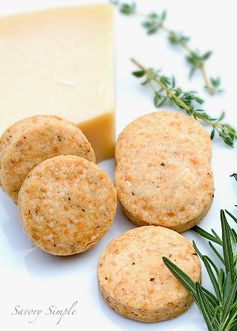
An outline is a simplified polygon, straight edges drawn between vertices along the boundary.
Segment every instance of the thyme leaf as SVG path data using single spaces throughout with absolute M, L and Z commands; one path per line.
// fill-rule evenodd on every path
M 204 102 L 195 92 L 191 91 L 187 92 L 176 86 L 175 78 L 163 75 L 160 70 L 156 70 L 152 68 L 146 68 L 134 59 L 130 59 L 138 69 L 132 73 L 137 78 L 143 78 L 142 85 L 147 85 L 151 88 L 153 95 L 153 101 L 156 108 L 164 105 L 173 106 L 185 112 L 198 121 L 211 127 L 211 132 L 210 136 L 212 140 L 216 134 L 223 140 L 226 145 L 233 146 L 237 137 L 237 131 L 231 126 L 223 121 L 226 113 L 222 112 L 219 117 L 212 117 L 201 107 Z
M 199 71 L 203 79 L 205 88 L 210 96 L 224 91 L 221 88 L 221 82 L 219 77 L 215 78 L 208 76 L 206 70 L 206 61 L 212 56 L 212 51 L 208 51 L 202 54 L 198 50 L 192 49 L 189 45 L 191 38 L 179 32 L 176 32 L 165 25 L 165 22 L 167 18 L 167 13 L 165 10 L 160 13 L 152 12 L 145 14 L 138 11 L 136 3 L 134 2 L 127 3 L 122 1 L 116 0 L 109 1 L 114 5 L 118 7 L 119 12 L 125 15 L 136 15 L 142 17 L 142 25 L 144 29 L 148 35 L 154 34 L 162 31 L 167 34 L 167 38 L 170 44 L 176 47 L 179 46 L 186 53 L 185 57 L 186 61 L 190 68 L 189 77 L 191 78 L 195 72 Z

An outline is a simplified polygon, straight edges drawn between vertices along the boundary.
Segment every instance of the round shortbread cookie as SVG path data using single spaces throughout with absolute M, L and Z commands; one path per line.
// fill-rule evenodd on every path
M 171 319 L 181 314 L 187 310 L 192 302 L 192 295 L 180 284 L 163 263 L 162 257 L 167 257 L 187 274 L 195 282 L 199 282 L 201 278 L 201 270 L 198 258 L 191 243 L 183 236 L 174 231 L 160 227 L 150 226 L 146 226 L 127 231 L 112 241 L 100 256 L 98 264 L 98 282 L 101 293 L 106 303 L 115 311 L 125 317 L 144 322 L 153 322 Z
M 68 155 L 66 154 L 81 156 L 91 161 L 95 162 L 95 155 L 90 143 L 80 129 L 72 123 L 68 121 L 55 116 L 42 116 L 40 115 L 27 118 L 16 123 L 4 132 L 2 136 L 0 144 L 0 156 L 1 178 L 1 183 L 4 190 L 12 199 L 16 204 L 19 190 L 27 174 L 38 164 L 44 160 L 61 154 Z
M 27 120 L 24 119 L 15 123 L 6 130 L 4 132 L 0 138 L 0 187 L 1 185 L 1 164 L 2 158 L 4 154 L 5 150 L 11 142 L 14 137 L 15 136 L 16 136 L 18 132 L 23 131 L 21 130 L 25 127 L 27 127 L 31 124 L 27 125 L 25 124 L 30 122 L 30 119 L 35 119 L 35 121 L 38 121 L 41 116 L 37 116 L 27 118 Z
M 156 144 L 164 147 L 168 144 L 174 154 L 178 155 L 187 151 L 195 150 L 196 155 L 198 154 L 204 160 L 210 162 L 211 156 L 211 140 L 209 135 L 203 127 L 202 125 L 192 118 L 182 114 L 171 111 L 161 111 L 144 115 L 138 118 L 128 125 L 120 134 L 115 147 L 115 158 L 117 163 L 123 158 L 131 157 L 131 152 L 138 153 L 142 146 L 145 147 L 151 143 L 152 145 Z
M 181 139 L 177 130 L 176 137 L 171 135 L 166 137 L 166 133 L 162 134 L 162 126 L 157 128 L 157 134 L 153 126 L 151 130 L 154 139 L 149 131 L 149 125 L 144 123 L 145 128 L 142 131 L 147 131 L 148 137 L 143 140 L 136 136 L 136 131 L 131 135 L 126 136 L 126 132 L 121 134 L 123 142 L 121 146 L 120 137 L 118 143 L 119 159 L 117 163 L 115 174 L 115 184 L 120 202 L 126 216 L 134 223 L 139 226 L 144 225 L 160 225 L 181 232 L 189 229 L 199 222 L 207 213 L 212 203 L 214 190 L 213 177 L 210 162 L 211 154 L 208 145 L 197 150 L 199 142 L 194 144 L 191 132 L 192 126 L 188 131 L 186 140 L 182 129 L 180 133 Z M 174 112 L 161 112 L 162 119 L 168 113 L 168 118 L 171 122 L 172 113 L 174 116 L 175 127 L 177 127 L 177 117 L 181 122 L 180 126 L 182 126 L 182 120 L 189 117 L 179 116 Z M 153 124 L 153 118 L 157 119 L 156 113 L 149 114 Z M 204 141 L 206 134 L 200 134 L 200 140 Z M 149 124 L 149 115 L 141 118 L 141 122 L 146 117 Z M 125 142 L 127 138 L 127 151 L 125 148 Z M 134 122 L 136 128 L 139 119 Z M 195 138 L 198 142 L 198 136 L 195 132 Z M 168 132 L 165 125 L 164 132 Z M 196 125 L 194 125 L 193 131 L 195 131 Z M 200 132 L 205 131 L 202 127 Z M 132 128 L 133 123 L 129 125 Z
M 62 155 L 44 161 L 35 167 L 25 180 L 20 190 L 18 203 L 19 207 L 19 214 L 25 231 L 34 244 L 50 254 L 57 255 L 71 255 L 83 252 L 89 249 L 95 245 L 107 231 L 112 223 L 116 209 L 116 192 L 113 184 L 105 172 L 100 169 L 96 164 L 80 157 Z
M 115 175 L 115 184 L 119 200 L 126 216 L 134 223 L 139 226 L 144 225 L 159 225 L 181 232 L 185 231 L 191 228 L 201 220 L 207 213 L 211 205 L 213 198 L 213 178 L 211 170 L 209 166 L 203 165 L 197 159 L 195 164 L 191 160 L 186 162 L 181 159 L 168 157 L 164 154 L 161 159 L 159 153 L 151 155 L 148 148 L 147 154 L 138 155 L 132 160 L 128 160 L 124 159 L 117 164 Z

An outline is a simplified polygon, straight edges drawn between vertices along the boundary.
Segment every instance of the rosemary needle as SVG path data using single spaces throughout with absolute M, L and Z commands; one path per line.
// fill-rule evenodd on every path
M 175 78 L 166 76 L 161 74 L 160 70 L 155 70 L 151 68 L 147 68 L 134 59 L 130 59 L 133 63 L 139 70 L 133 72 L 133 75 L 138 78 L 143 78 L 142 85 L 148 85 L 152 89 L 154 106 L 159 107 L 165 105 L 172 105 L 181 110 L 185 112 L 192 117 L 197 120 L 203 123 L 208 125 L 212 128 L 211 135 L 212 140 L 217 132 L 220 137 L 227 145 L 233 146 L 235 141 L 237 138 L 237 133 L 235 129 L 228 124 L 222 122 L 225 116 L 224 112 L 217 118 L 210 117 L 203 109 L 200 109 L 200 105 L 201 105 L 205 102 L 200 98 L 193 92 L 184 92 L 181 88 L 176 86 Z
M 191 77 L 197 71 L 199 71 L 202 77 L 207 91 L 209 95 L 213 95 L 217 93 L 223 91 L 219 88 L 221 83 L 220 78 L 209 78 L 206 71 L 205 62 L 209 59 L 213 52 L 208 51 L 201 55 L 199 51 L 193 49 L 189 46 L 190 38 L 180 33 L 174 31 L 166 26 L 164 22 L 165 22 L 167 15 L 166 11 L 161 12 L 161 14 L 154 12 L 147 14 L 142 13 L 137 10 L 137 6 L 135 2 L 127 3 L 122 2 L 118 0 L 111 0 L 110 2 L 114 5 L 118 6 L 120 12 L 125 15 L 131 15 L 135 14 L 142 17 L 145 20 L 141 23 L 143 27 L 149 35 L 159 32 L 161 30 L 167 34 L 167 38 L 171 45 L 181 47 L 187 54 L 185 58 L 190 67 L 190 71 L 189 76 Z
M 165 264 L 176 278 L 180 281 L 185 288 L 192 293 L 194 300 L 202 313 L 209 331 L 234 331 L 237 327 L 237 233 L 229 224 L 226 217 L 226 214 L 237 223 L 237 218 L 229 212 L 221 210 L 220 215 L 222 232 L 221 239 L 213 229 L 211 234 L 202 229 L 197 226 L 194 227 L 194 230 L 209 241 L 209 245 L 212 251 L 221 264 L 221 267 L 217 267 L 216 263 L 208 256 L 201 254 L 194 242 L 194 247 L 197 253 L 204 264 L 213 287 L 213 293 L 208 290 L 199 284 L 192 281 L 188 275 L 187 275 L 169 259 L 164 257 L 163 260 Z M 219 245 L 220 250 L 213 245 L 215 244 Z

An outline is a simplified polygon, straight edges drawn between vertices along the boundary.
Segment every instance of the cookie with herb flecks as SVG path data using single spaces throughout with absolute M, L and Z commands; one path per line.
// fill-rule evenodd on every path
M 98 263 L 98 280 L 100 291 L 106 303 L 115 311 L 125 317 L 144 322 L 153 322 L 171 319 L 178 316 L 187 310 L 192 303 L 192 296 L 170 272 L 163 262 L 162 257 L 167 257 L 187 274 L 195 282 L 199 282 L 201 278 L 201 270 L 199 260 L 191 243 L 183 236 L 174 231 L 161 227 L 149 226 L 145 226 L 127 231 L 112 241 L 100 256 Z
M 212 149 L 210 137 L 208 133 L 199 122 L 188 116 L 172 111 L 159 111 L 141 116 L 126 126 L 120 134 L 115 146 L 115 154 L 116 162 L 119 162 L 123 158 L 129 157 L 132 152 L 138 152 L 143 146 L 145 147 L 150 144 L 154 145 L 158 145 L 165 148 L 167 143 L 172 153 L 183 157 L 184 153 L 194 149 L 196 154 L 200 156 L 205 161 L 210 162 Z
M 211 155 L 211 141 L 205 129 L 193 119 L 175 112 L 165 111 L 142 116 L 133 122 L 120 134 L 116 147 L 116 159 L 115 184 L 118 195 L 118 199 L 127 217 L 138 226 L 145 225 L 157 225 L 165 227 L 181 232 L 188 230 L 200 221 L 207 213 L 212 203 L 214 190 L 213 177 L 210 163 Z
M 107 231 L 111 225 L 116 212 L 116 192 L 113 184 L 105 172 L 92 162 L 80 157 L 64 155 L 55 157 L 44 161 L 35 167 L 25 180 L 20 190 L 18 203 L 19 209 L 19 215 L 26 233 L 35 245 L 47 252 L 54 255 L 71 255 L 83 252 L 94 246 L 102 237 Z
M 66 120 L 55 116 L 39 115 L 24 119 L 14 124 L 3 133 L 0 142 L 0 152 L 1 182 L 2 187 L 16 204 L 19 190 L 28 173 L 38 164 L 44 160 L 57 155 L 66 154 L 77 155 L 85 158 L 91 161 L 95 162 L 95 155 L 90 143 L 80 129 L 72 123 Z

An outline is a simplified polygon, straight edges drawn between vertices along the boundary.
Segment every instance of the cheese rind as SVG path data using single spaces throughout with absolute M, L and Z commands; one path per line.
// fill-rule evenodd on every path
M 106 5 L 61 8 L 0 18 L 0 120 L 0 135 L 9 126 L 20 119 L 37 114 L 48 114 L 61 116 L 76 123 L 88 135 L 96 154 L 98 160 L 113 157 L 114 135 L 114 76 L 113 53 L 113 18 L 111 6 Z

